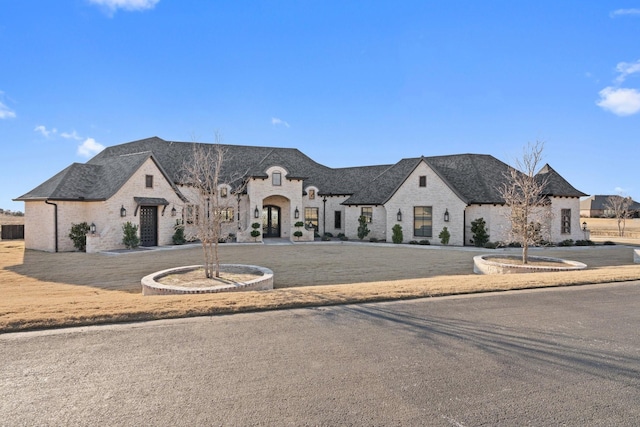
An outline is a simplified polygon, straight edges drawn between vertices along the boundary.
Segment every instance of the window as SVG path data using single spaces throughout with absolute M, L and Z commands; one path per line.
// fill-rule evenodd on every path
M 367 223 L 371 223 L 372 222 L 373 208 L 371 207 L 362 207 L 361 210 L 361 216 L 362 216 L 366 217 L 366 221 Z
M 232 222 L 234 219 L 234 209 L 232 208 L 221 208 L 218 213 L 219 217 L 222 222 Z
M 341 221 L 341 211 L 335 211 L 334 220 L 334 228 L 336 229 L 340 229 L 342 228 Z
M 281 186 L 281 172 L 273 172 L 272 177 L 272 185 L 275 186 Z
M 428 206 L 414 206 L 414 236 L 425 237 L 432 237 L 432 207 Z
M 564 234 L 570 234 L 571 232 L 571 209 L 562 209 L 561 212 L 561 233 Z
M 419 187 L 426 187 L 427 183 L 427 177 L 425 176 L 419 176 Z
M 220 191 L 220 195 L 222 198 L 226 198 L 228 194 L 228 190 L 227 187 L 221 187 Z
M 189 224 L 198 224 L 199 222 L 199 206 L 192 204 L 188 204 L 186 207 L 186 223 Z
M 316 208 L 308 207 L 306 208 L 305 209 L 305 226 L 309 229 L 313 228 L 313 229 L 317 230 L 318 228 L 318 224 L 319 208 Z
M 308 192 L 309 199 L 311 200 L 315 199 L 315 191 L 314 189 L 310 189 Z
M 146 175 L 145 178 L 145 184 L 146 188 L 153 188 L 153 175 Z

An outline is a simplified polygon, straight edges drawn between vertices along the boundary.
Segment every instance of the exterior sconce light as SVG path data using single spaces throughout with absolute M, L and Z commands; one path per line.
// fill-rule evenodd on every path
M 260 214 L 258 207 L 256 206 L 255 210 L 254 211 L 254 218 L 259 218 Z
M 174 205 L 171 210 L 171 216 L 174 217 L 177 215 L 177 211 Z
M 300 213 L 297 207 L 296 208 L 294 212 L 294 218 L 297 219 L 299 218 L 300 214 Z
M 449 218 L 450 220 L 448 209 L 445 209 L 444 217 L 444 221 L 447 222 L 449 222 Z
M 96 230 L 96 226 L 95 223 L 92 222 L 90 226 L 90 232 L 91 234 L 95 234 Z
M 126 217 L 127 211 L 122 204 L 120 211 L 120 216 L 122 217 Z
M 587 225 L 586 221 L 582 223 L 582 231 L 585 232 L 587 231 Z
M 400 209 L 399 209 L 397 213 L 397 221 L 400 222 L 402 221 L 402 213 Z

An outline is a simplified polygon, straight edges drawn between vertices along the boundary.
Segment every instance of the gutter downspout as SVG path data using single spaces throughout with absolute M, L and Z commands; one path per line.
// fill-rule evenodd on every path
M 466 208 L 465 208 L 463 212 L 463 247 L 466 246 Z
M 54 225 L 55 251 L 57 254 L 58 250 L 58 206 L 56 203 L 50 202 L 48 199 L 44 201 L 46 204 L 54 206 Z
M 326 196 L 323 196 L 323 236 L 326 232 L 326 202 L 327 200 Z

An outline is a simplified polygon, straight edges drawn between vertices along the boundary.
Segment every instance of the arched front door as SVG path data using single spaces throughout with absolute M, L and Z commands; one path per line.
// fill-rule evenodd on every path
M 280 208 L 276 206 L 271 205 L 263 206 L 263 212 L 262 216 L 263 222 L 263 238 L 276 237 L 281 237 L 280 214 Z

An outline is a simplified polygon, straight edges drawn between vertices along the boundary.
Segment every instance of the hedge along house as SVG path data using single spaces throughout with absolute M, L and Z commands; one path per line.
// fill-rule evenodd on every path
M 222 145 L 225 155 L 220 187 L 216 193 L 226 219 L 221 234 L 234 234 L 239 242 L 252 242 L 270 238 L 283 238 L 293 241 L 311 241 L 316 233 L 344 234 L 351 239 L 357 239 L 358 217 L 366 216 L 370 232 L 368 238 L 390 241 L 393 225 L 400 224 L 403 229 L 403 241 L 427 240 L 439 244 L 438 235 L 445 225 L 450 232 L 452 245 L 470 244 L 471 221 L 484 217 L 492 241 L 506 241 L 510 227 L 499 190 L 510 166 L 488 155 L 469 154 L 403 159 L 394 164 L 345 168 L 330 168 L 317 163 L 296 149 L 229 145 Z M 190 228 L 202 214 L 196 206 L 193 194 L 183 178 L 183 166 L 193 156 L 194 146 L 211 147 L 210 144 L 171 142 L 154 137 L 107 148 L 84 164 L 75 163 L 16 200 L 25 202 L 25 248 L 49 251 L 69 251 L 74 249 L 68 235 L 72 224 L 83 222 L 95 225 L 95 231 L 88 235 L 87 252 L 122 248 L 122 225 L 129 221 L 139 226 L 142 246 L 171 245 L 176 221 Z M 549 177 L 545 193 L 549 202 L 549 240 L 582 239 L 579 217 L 579 198 L 585 194 L 577 190 L 547 164 L 537 175 Z M 256 238 L 251 237 L 252 223 L 258 223 L 262 234 Z M 302 231 L 302 236 L 295 238 L 295 231 Z M 305 226 L 295 227 L 301 221 Z

